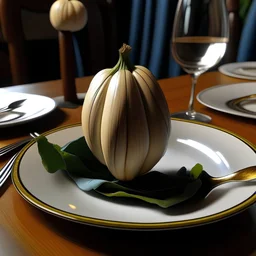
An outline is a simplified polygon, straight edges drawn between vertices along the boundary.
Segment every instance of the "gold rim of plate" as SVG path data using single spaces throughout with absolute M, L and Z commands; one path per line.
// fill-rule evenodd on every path
M 252 101 L 255 101 L 256 103 L 256 94 L 252 94 L 252 95 L 245 96 L 231 100 L 226 103 L 228 107 L 229 107 L 234 110 L 245 113 L 249 114 L 256 115 L 256 113 L 255 111 L 251 111 L 244 108 L 243 106 Z
M 254 203 L 256 202 L 256 193 L 241 203 L 231 208 L 221 212 L 212 215 L 194 219 L 170 222 L 152 223 L 141 223 L 131 222 L 113 221 L 83 216 L 66 212 L 55 208 L 41 201 L 32 195 L 24 186 L 21 181 L 19 177 L 19 168 L 20 162 L 22 158 L 25 153 L 36 141 L 32 141 L 28 144 L 27 144 L 19 154 L 15 162 L 12 174 L 12 178 L 14 186 L 22 197 L 30 203 L 36 207 L 44 211 L 59 217 L 70 220 L 72 221 L 90 225 L 104 227 L 115 228 L 119 229 L 158 230 L 179 228 L 190 227 L 210 223 L 229 217 L 242 211 L 246 209 Z M 237 138 L 246 144 L 250 147 L 256 152 L 256 146 L 252 143 L 238 135 L 232 132 L 214 125 L 201 123 L 194 121 L 183 120 L 178 118 L 170 118 L 173 120 L 192 123 L 213 128 L 231 135 Z M 74 123 L 76 124 L 67 125 L 56 128 L 42 134 L 43 135 L 48 135 L 64 129 L 75 127 L 81 125 L 81 123 Z

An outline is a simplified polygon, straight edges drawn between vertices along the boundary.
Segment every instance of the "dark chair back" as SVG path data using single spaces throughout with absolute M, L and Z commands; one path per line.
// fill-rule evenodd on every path
M 28 82 L 28 65 L 25 51 L 24 40 L 24 33 L 22 25 L 21 12 L 22 9 L 26 9 L 33 12 L 48 12 L 53 0 L 36 0 L 38 1 L 30 0 L 0 0 L 0 20 L 1 28 L 4 39 L 8 46 L 10 66 L 13 84 L 22 84 Z
M 240 17 L 239 14 L 240 0 L 226 0 L 227 7 L 229 15 L 230 36 L 229 41 L 225 55 L 222 62 L 223 63 L 235 62 L 237 57 L 238 50 L 242 27 L 242 22 Z
M 117 24 L 117 18 L 115 6 L 116 4 L 114 0 L 110 1 L 102 0 L 82 0 L 87 8 L 89 19 L 87 26 L 81 31 L 74 33 L 73 38 L 76 44 L 76 60 L 80 59 L 83 66 L 82 70 L 84 75 L 94 74 L 101 69 L 107 67 L 111 67 L 117 59 L 119 49 L 121 45 L 121 41 L 117 39 L 117 32 L 119 24 Z M 22 10 L 28 10 L 35 13 L 44 13 L 48 15 L 50 8 L 54 1 L 55 0 L 0 0 L 0 23 L 4 41 L 7 43 L 8 47 L 12 80 L 12 84 L 22 84 L 30 82 L 28 61 L 25 43 L 24 29 L 22 25 Z M 80 76 L 77 72 L 75 76 Z M 44 31 L 41 31 L 43 37 Z M 39 54 L 38 52 L 33 54 L 35 55 Z M 40 58 L 36 61 L 40 62 Z M 40 72 L 44 72 L 43 68 Z

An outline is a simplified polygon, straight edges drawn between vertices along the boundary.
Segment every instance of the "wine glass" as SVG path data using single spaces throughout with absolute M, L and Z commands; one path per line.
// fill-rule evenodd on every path
M 225 1 L 223 0 L 179 0 L 176 11 L 174 22 L 171 47 L 173 56 L 176 62 L 191 76 L 192 82 L 191 94 L 187 111 L 180 112 L 171 114 L 171 116 L 189 120 L 193 120 L 203 122 L 210 122 L 212 118 L 204 114 L 194 111 L 194 105 L 195 87 L 199 76 L 220 62 L 225 53 L 229 37 L 229 29 L 228 16 Z

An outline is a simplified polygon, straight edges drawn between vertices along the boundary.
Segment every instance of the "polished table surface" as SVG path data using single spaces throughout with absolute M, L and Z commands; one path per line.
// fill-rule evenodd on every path
M 83 225 L 64 220 L 38 210 L 25 201 L 17 192 L 9 179 L 0 190 L 0 255 L 6 256 L 27 255 L 44 256 L 60 255 L 151 255 L 255 255 L 256 249 L 256 204 L 243 212 L 224 220 L 214 223 L 198 227 L 184 229 L 164 231 L 128 231 L 105 229 Z M 38 120 L 15 127 L 0 129 L 0 147 L 28 136 L 31 131 L 43 132 L 59 126 L 80 122 L 81 106 L 73 109 L 67 108 L 58 108 L 46 116 Z M 196 101 L 195 106 L 196 110 L 212 116 L 212 124 L 233 132 L 255 144 L 256 144 L 256 120 L 227 114 L 207 108 Z M 169 105 L 170 112 L 180 111 L 187 108 L 190 91 L 190 79 L 188 75 L 173 78 L 159 80 Z M 0 88 L 0 92 L 4 90 L 45 95 L 51 97 L 62 95 L 61 80 Z M 208 87 L 220 84 L 240 83 L 249 81 L 232 78 L 216 72 L 208 72 L 199 78 L 196 93 Z M 77 86 L 77 92 L 86 92 L 91 78 L 78 78 L 76 82 Z M 0 160 L 0 167 L 9 159 L 7 157 Z

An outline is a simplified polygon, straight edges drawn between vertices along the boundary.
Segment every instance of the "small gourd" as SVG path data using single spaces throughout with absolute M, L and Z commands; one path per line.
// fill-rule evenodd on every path
M 133 66 L 129 59 L 130 46 L 124 44 L 119 51 L 119 61 L 113 69 L 105 69 L 96 74 L 91 82 L 84 100 L 81 119 L 83 132 L 87 143 L 92 152 L 99 161 L 107 166 L 112 175 L 119 180 L 130 180 L 151 170 L 154 166 L 161 158 L 165 152 L 170 134 L 170 116 L 168 106 L 164 95 L 158 83 L 152 73 L 146 68 L 142 66 Z
M 81 30 L 86 24 L 88 19 L 87 11 L 83 4 L 80 1 L 76 0 L 56 0 L 52 5 L 50 9 L 50 21 L 52 25 L 56 30 L 61 31 L 68 31 L 73 32 Z

